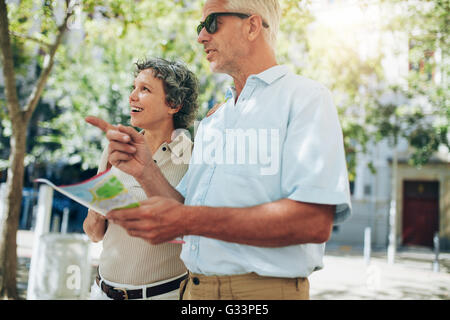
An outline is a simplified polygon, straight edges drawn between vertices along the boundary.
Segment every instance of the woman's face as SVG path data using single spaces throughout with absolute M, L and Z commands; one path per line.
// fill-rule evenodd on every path
M 176 111 L 168 106 L 165 99 L 165 94 L 162 80 L 154 77 L 152 69 L 145 69 L 140 72 L 134 81 L 134 85 L 129 97 L 131 121 L 131 125 L 144 129 L 154 129 L 162 126 L 164 122 L 173 122 L 173 115 Z

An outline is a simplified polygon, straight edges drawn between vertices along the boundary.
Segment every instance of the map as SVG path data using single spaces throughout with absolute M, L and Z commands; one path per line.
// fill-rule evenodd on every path
M 46 183 L 59 192 L 79 203 L 103 215 L 114 209 L 131 208 L 138 207 L 139 203 L 135 199 L 128 191 L 122 182 L 109 170 L 95 176 L 92 178 L 77 184 L 62 186 L 57 186 L 48 180 L 46 179 L 36 179 L 35 182 L 39 182 Z
M 36 182 L 46 183 L 47 184 L 59 192 L 79 203 L 105 216 L 110 211 L 116 209 L 134 208 L 139 207 L 139 203 L 128 191 L 124 185 L 110 169 L 87 180 L 76 184 L 63 186 L 57 186 L 48 180 L 42 178 L 34 180 Z M 173 243 L 180 244 L 184 243 L 181 237 L 168 242 Z

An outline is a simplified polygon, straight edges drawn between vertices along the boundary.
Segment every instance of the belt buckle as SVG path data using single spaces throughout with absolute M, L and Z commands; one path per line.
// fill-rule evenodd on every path
M 128 294 L 126 289 L 122 288 L 119 288 L 115 287 L 112 289 L 117 290 L 123 292 L 124 296 L 124 300 L 128 300 L 129 299 Z

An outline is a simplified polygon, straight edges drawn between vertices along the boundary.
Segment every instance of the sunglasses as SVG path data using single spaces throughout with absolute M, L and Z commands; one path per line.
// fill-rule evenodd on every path
M 242 19 L 245 19 L 250 17 L 252 15 L 242 13 L 230 12 L 216 12 L 218 13 L 213 13 L 207 16 L 205 20 L 198 25 L 197 30 L 197 34 L 199 35 L 202 29 L 205 28 L 208 33 L 212 34 L 218 31 L 217 18 L 219 16 L 236 16 Z M 263 21 L 263 25 L 266 29 L 267 28 L 269 27 L 267 23 Z

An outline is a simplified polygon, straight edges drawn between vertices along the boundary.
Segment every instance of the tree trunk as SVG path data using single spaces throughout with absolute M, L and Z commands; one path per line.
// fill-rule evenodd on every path
M 17 246 L 16 241 L 18 225 L 21 209 L 22 192 L 24 173 L 24 162 L 26 143 L 26 125 L 25 121 L 19 121 L 23 123 L 15 123 L 13 126 L 13 133 L 10 140 L 11 150 L 10 161 L 11 165 L 8 172 L 6 187 L 6 195 L 7 193 L 5 208 L 0 224 L 0 271 L 1 277 L 0 294 L 0 298 L 13 299 L 18 299 L 16 280 L 17 266 Z
M 66 1 L 67 9 L 63 23 L 59 26 L 54 43 L 48 48 L 49 52 L 45 55 L 42 71 L 24 109 L 20 108 L 17 94 L 12 50 L 9 35 L 10 31 L 5 0 L 0 0 L 0 49 L 3 65 L 3 74 L 5 81 L 5 89 L 6 103 L 12 126 L 12 135 L 10 139 L 11 151 L 9 160 L 10 164 L 7 180 L 6 191 L 7 196 L 3 214 L 0 218 L 0 298 L 13 299 L 18 299 L 16 282 L 17 264 L 17 245 L 16 238 L 21 208 L 24 173 L 24 160 L 26 152 L 26 140 L 28 124 L 44 89 L 48 77 L 53 66 L 55 54 L 67 29 L 67 22 L 73 12 L 73 8 L 69 8 L 69 0 Z

